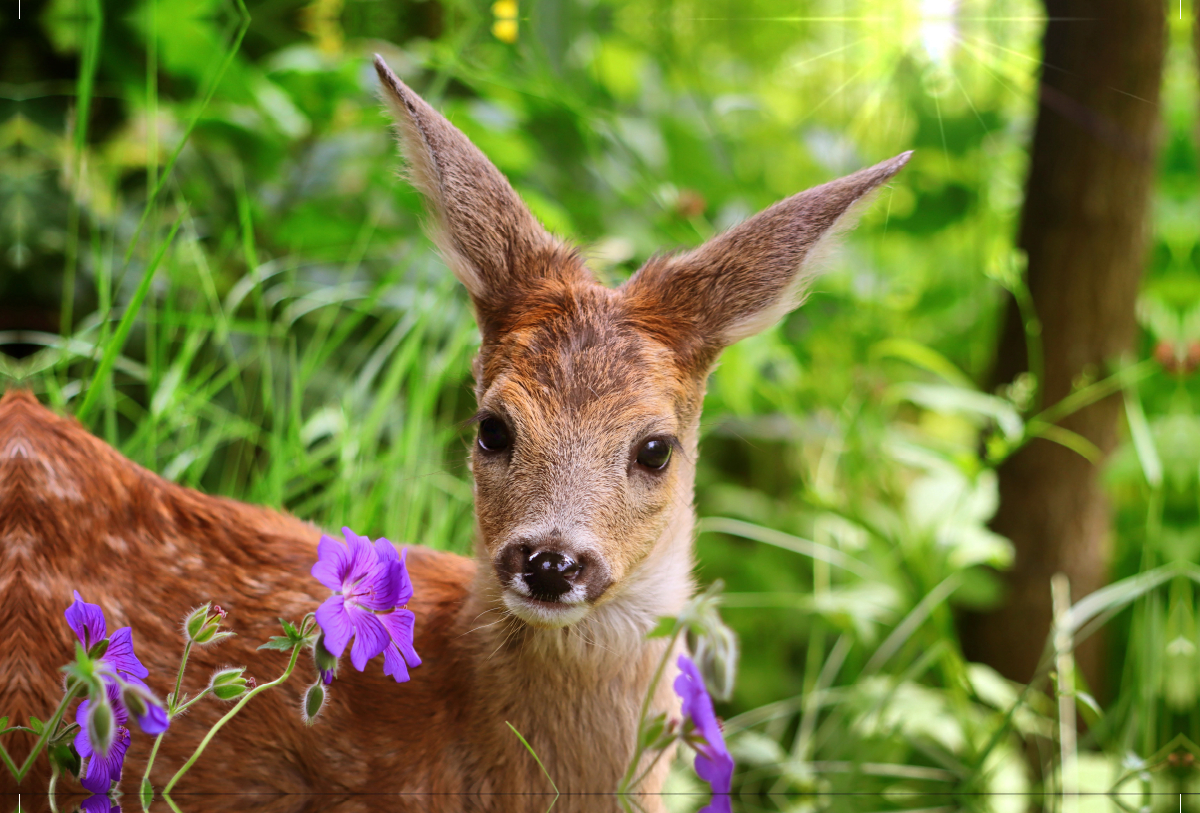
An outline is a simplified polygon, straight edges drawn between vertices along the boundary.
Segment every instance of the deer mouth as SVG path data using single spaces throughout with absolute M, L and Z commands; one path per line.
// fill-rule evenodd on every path
M 539 597 L 535 595 L 521 592 L 519 587 L 511 585 L 503 589 L 502 601 L 509 612 L 531 626 L 542 628 L 560 628 L 574 624 L 582 620 L 590 610 L 590 604 L 583 598 L 573 601 L 569 595 L 558 598 Z

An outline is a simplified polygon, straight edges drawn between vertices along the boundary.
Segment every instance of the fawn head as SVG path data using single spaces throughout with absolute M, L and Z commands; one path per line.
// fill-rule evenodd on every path
M 723 348 L 768 326 L 797 305 L 805 293 L 815 248 L 838 227 L 851 206 L 895 174 L 908 161 L 908 153 L 780 202 L 689 253 L 654 258 L 615 291 L 596 282 L 574 249 L 545 231 L 488 159 L 459 131 L 404 84 L 376 57 L 384 99 L 393 114 L 410 181 L 427 197 L 431 237 L 472 300 L 483 342 L 474 366 L 478 433 L 472 456 L 480 560 L 491 564 L 494 592 L 511 614 L 536 627 L 560 627 L 579 622 L 597 607 L 639 591 L 689 591 L 690 541 L 664 554 L 662 540 L 690 534 L 698 423 L 707 374 Z M 671 585 L 645 577 L 657 557 L 681 558 L 669 571 L 686 574 Z

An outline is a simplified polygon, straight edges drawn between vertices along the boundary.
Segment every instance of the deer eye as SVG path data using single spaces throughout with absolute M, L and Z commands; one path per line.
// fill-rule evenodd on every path
M 671 457 L 672 447 L 667 441 L 660 439 L 651 439 L 644 442 L 638 452 L 636 459 L 639 464 L 651 470 L 661 470 L 665 468 Z
M 501 419 L 494 417 L 486 417 L 479 423 L 478 444 L 481 450 L 492 453 L 501 452 L 507 450 L 511 443 L 509 431 L 506 425 Z

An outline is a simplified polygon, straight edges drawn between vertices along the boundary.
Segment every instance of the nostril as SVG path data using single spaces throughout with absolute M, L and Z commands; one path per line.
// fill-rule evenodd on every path
M 533 595 L 537 598 L 554 600 L 570 590 L 573 583 L 583 570 L 583 564 L 568 556 L 554 551 L 537 551 L 526 558 L 523 575 Z

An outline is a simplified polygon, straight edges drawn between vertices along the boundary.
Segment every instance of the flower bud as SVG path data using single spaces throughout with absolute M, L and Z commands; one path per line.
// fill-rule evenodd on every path
M 170 719 L 165 709 L 159 700 L 144 686 L 127 682 L 123 685 L 121 697 L 122 702 L 131 715 L 136 719 L 140 728 L 147 734 L 155 736 L 164 732 L 168 729 Z
M 327 697 L 325 686 L 322 681 L 318 681 L 309 687 L 305 694 L 301 713 L 302 719 L 305 724 L 311 725 L 322 710 Z
M 314 664 L 325 684 L 329 686 L 336 675 L 339 660 L 328 651 L 324 644 L 324 635 L 322 634 L 317 640 L 313 647 L 313 654 Z
M 694 653 L 694 660 L 711 695 L 721 701 L 727 701 L 731 698 L 734 686 L 739 655 L 737 639 L 732 631 L 717 618 L 717 623 L 709 625 L 705 633 L 689 635 L 689 643 Z
M 122 702 L 131 715 L 135 717 L 141 716 L 145 714 L 147 709 L 146 704 L 142 696 L 127 684 L 122 691 Z
M 109 639 L 105 638 L 93 645 L 88 652 L 88 657 L 94 660 L 102 658 L 107 652 L 109 645 Z
M 230 636 L 232 633 L 220 631 L 220 626 L 227 613 L 220 606 L 206 604 L 191 612 L 184 622 L 184 628 L 186 639 L 198 645 L 203 645 L 215 642 Z
M 112 708 L 108 700 L 106 691 L 97 696 L 93 696 L 87 716 L 87 733 L 94 752 L 106 758 L 113 743 L 115 729 L 115 722 Z
M 738 658 L 738 646 L 736 637 L 721 619 L 718 609 L 723 583 L 718 579 L 703 593 L 690 600 L 685 606 L 680 616 L 686 627 L 688 647 L 710 693 L 714 697 L 723 701 L 729 700 L 733 690 Z
M 251 687 L 252 679 L 244 677 L 245 667 L 230 667 L 214 672 L 210 681 L 210 692 L 220 700 L 233 700 L 242 697 Z

